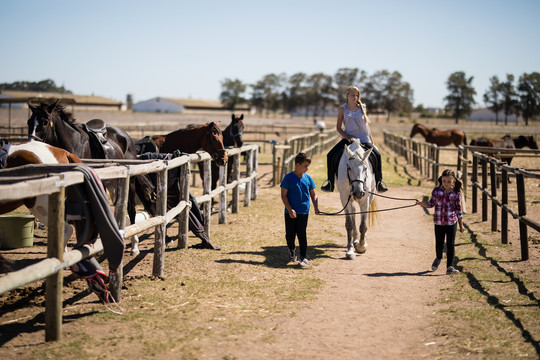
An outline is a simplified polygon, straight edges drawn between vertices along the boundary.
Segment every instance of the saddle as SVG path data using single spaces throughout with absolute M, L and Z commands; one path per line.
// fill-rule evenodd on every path
M 107 126 L 104 120 L 100 119 L 92 119 L 82 126 L 89 136 L 90 146 L 93 159 L 94 158 L 107 159 L 116 158 L 115 150 L 111 143 L 106 139 L 107 130 L 106 128 Z

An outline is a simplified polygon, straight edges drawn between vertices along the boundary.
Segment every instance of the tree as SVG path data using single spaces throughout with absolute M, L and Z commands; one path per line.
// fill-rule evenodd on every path
M 292 75 L 288 80 L 288 85 L 286 88 L 284 96 L 285 100 L 284 109 L 286 111 L 291 115 L 298 109 L 306 105 L 306 94 L 307 88 L 306 83 L 307 75 L 301 72 Z
M 410 84 L 402 81 L 402 76 L 399 72 L 395 71 L 387 77 L 384 86 L 382 103 L 383 109 L 387 110 L 387 121 L 389 121 L 391 114 L 400 112 L 411 113 L 413 106 L 413 91 L 410 87 Z
M 446 84 L 450 94 L 445 97 L 446 103 L 445 107 L 447 111 L 452 111 L 456 124 L 459 122 L 459 118 L 469 115 L 472 111 L 472 106 L 476 103 L 473 96 L 477 93 L 472 85 L 473 77 L 467 78 L 465 72 L 453 72 L 449 77 Z
M 490 79 L 490 86 L 486 92 L 484 93 L 483 98 L 484 102 L 488 105 L 488 109 L 492 110 L 495 114 L 496 126 L 498 123 L 498 115 L 502 108 L 502 99 L 501 101 L 502 86 L 497 76 L 492 76 Z
M 263 79 L 252 85 L 252 94 L 251 101 L 252 105 L 256 107 L 258 111 L 262 113 L 265 108 L 268 115 L 269 112 L 276 112 L 282 105 L 283 90 L 282 88 L 286 78 L 286 74 L 268 74 L 263 77 Z
M 246 99 L 242 96 L 246 90 L 246 85 L 237 79 L 233 80 L 227 78 L 221 82 L 222 90 L 220 94 L 220 99 L 224 107 L 233 111 L 234 111 L 237 105 L 244 104 L 246 103 Z
M 539 115 L 540 115 L 540 73 L 534 72 L 529 74 L 525 73 L 520 77 L 517 88 L 521 102 L 521 113 L 525 121 L 525 124 L 528 125 L 529 120 Z
M 334 96 L 335 92 L 333 86 L 333 80 L 331 76 L 323 73 L 317 73 L 309 76 L 306 81 L 307 85 L 307 105 L 311 107 L 313 116 L 317 116 L 325 113 L 326 108 L 329 103 L 335 104 Z
M 0 83 L 0 90 L 30 91 L 35 92 L 49 92 L 65 94 L 72 94 L 72 92 L 64 88 L 64 86 L 58 87 L 52 79 L 48 79 L 35 82 L 22 81 L 18 81 L 11 83 Z
M 504 122 L 506 126 L 507 124 L 508 115 L 513 114 L 518 114 L 519 110 L 519 105 L 518 96 L 513 83 L 514 81 L 514 75 L 510 74 L 507 74 L 507 81 L 502 83 L 501 84 L 502 104 L 501 102 L 503 112 L 505 116 Z M 516 121 L 517 123 L 517 116 Z

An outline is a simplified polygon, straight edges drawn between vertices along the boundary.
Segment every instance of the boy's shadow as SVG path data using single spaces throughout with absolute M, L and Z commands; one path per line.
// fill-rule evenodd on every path
M 286 245 L 279 246 L 267 246 L 262 248 L 262 251 L 237 251 L 228 253 L 231 257 L 218 260 L 215 262 L 228 264 L 229 263 L 238 263 L 243 264 L 263 266 L 271 268 L 289 268 L 298 266 L 298 262 L 290 262 L 288 256 L 288 249 Z M 327 254 L 327 249 L 330 248 L 341 247 L 337 245 L 328 243 L 322 245 L 312 246 L 308 246 L 308 259 L 333 258 L 333 257 Z M 247 255 L 262 256 L 265 258 L 260 261 L 255 260 L 233 259 L 234 255 Z M 297 246 L 297 255 L 300 249 Z

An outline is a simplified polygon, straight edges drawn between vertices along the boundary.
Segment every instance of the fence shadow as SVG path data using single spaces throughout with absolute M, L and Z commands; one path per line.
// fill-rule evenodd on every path
M 533 335 L 526 329 L 523 324 L 513 312 L 509 310 L 512 306 L 503 305 L 498 296 L 492 294 L 480 283 L 485 280 L 479 280 L 473 273 L 465 272 L 468 281 L 472 289 L 477 291 L 486 298 L 487 303 L 494 308 L 502 312 L 521 332 L 523 339 L 534 347 L 538 355 L 540 355 L 540 345 L 539 341 L 534 339 Z M 487 261 L 498 271 L 510 279 L 509 281 L 516 285 L 519 293 L 527 297 L 532 301 L 534 306 L 540 306 L 540 301 L 535 297 L 534 292 L 530 291 L 522 280 L 512 272 L 507 270 L 499 265 L 499 261 L 488 255 L 486 246 L 478 241 L 478 237 L 471 228 L 464 224 L 465 229 L 467 230 L 470 236 L 471 242 L 478 250 L 478 254 Z M 457 261 L 463 261 L 467 259 L 460 259 L 456 256 Z

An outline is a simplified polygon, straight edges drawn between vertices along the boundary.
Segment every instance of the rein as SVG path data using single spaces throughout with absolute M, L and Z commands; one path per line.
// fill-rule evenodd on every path
M 340 216 L 347 215 L 362 214 L 373 213 L 387 211 L 401 209 L 416 206 L 416 203 L 414 204 L 397 207 L 390 208 L 377 210 L 372 210 L 355 212 L 347 213 L 342 213 L 347 207 L 352 197 L 351 193 L 348 197 L 347 203 L 345 205 L 340 211 L 332 213 L 325 212 L 319 211 L 319 215 L 334 216 Z M 401 198 L 391 197 L 368 191 L 368 193 L 377 196 L 385 198 L 394 200 L 411 201 L 415 201 L 418 199 L 406 198 Z

